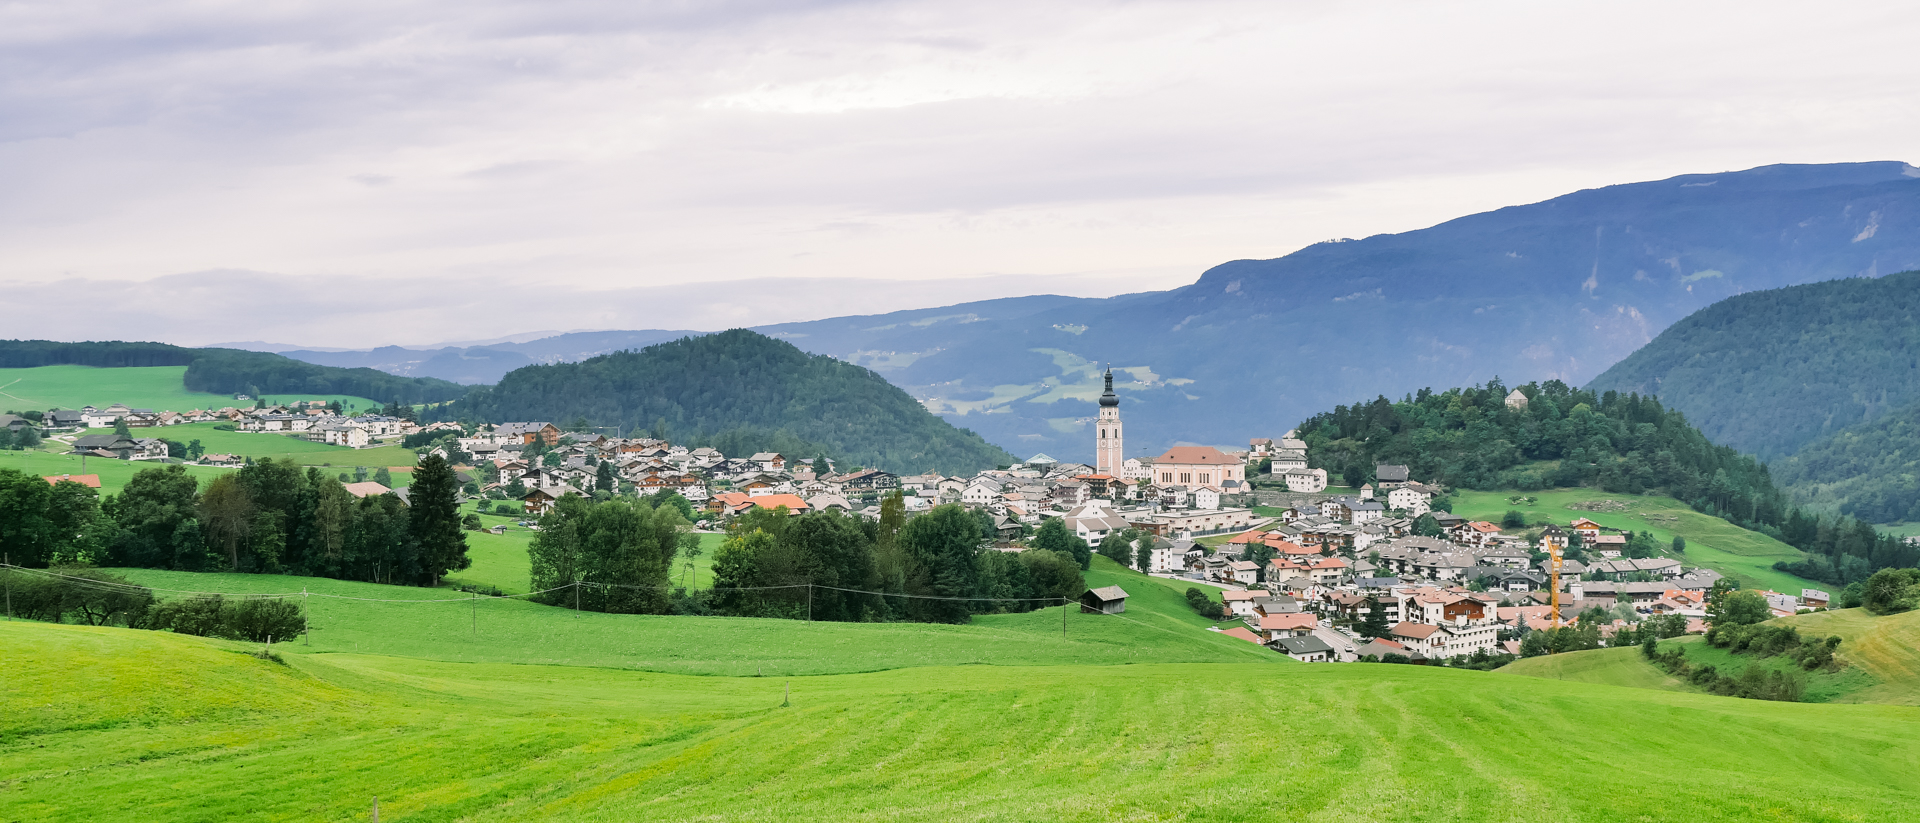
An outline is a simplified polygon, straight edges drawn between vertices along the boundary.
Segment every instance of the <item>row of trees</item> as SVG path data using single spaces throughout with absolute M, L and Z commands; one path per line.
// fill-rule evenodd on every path
M 447 572 L 466 568 L 470 563 L 458 513 L 456 479 L 450 465 L 431 456 L 417 467 L 409 490 L 411 506 L 392 494 L 356 498 L 322 470 L 265 458 L 203 484 L 178 464 L 147 469 L 135 474 L 119 494 L 100 499 L 92 488 L 68 480 L 55 483 L 11 470 L 0 470 L 0 539 L 16 563 L 29 567 L 80 564 L 298 574 L 413 585 L 435 585 Z
M 1714 445 L 1679 412 L 1665 408 L 1652 396 L 1578 390 L 1554 380 L 1519 387 L 1529 402 L 1519 409 L 1505 405 L 1510 389 L 1497 379 L 1485 384 L 1435 393 L 1427 388 L 1396 403 L 1384 398 L 1314 416 L 1300 426 L 1313 464 L 1355 486 L 1368 480 L 1376 463 L 1408 464 L 1416 475 L 1464 489 L 1532 489 L 1587 486 L 1624 494 L 1660 490 L 1700 511 L 1773 536 L 1810 554 L 1807 560 L 1779 565 L 1782 570 L 1838 586 L 1864 579 L 1880 568 L 1920 565 L 1920 549 L 1881 535 L 1868 523 L 1838 515 L 1820 515 L 1794 506 L 1760 461 L 1727 447 Z
M 104 570 L 81 566 L 60 566 L 45 574 L 0 572 L 6 576 L 7 601 L 10 616 L 58 623 L 65 622 L 99 626 L 120 626 L 247 641 L 291 640 L 305 631 L 306 623 L 301 604 L 289 599 L 255 598 L 228 600 L 216 594 L 162 601 L 156 600 L 151 590 Z

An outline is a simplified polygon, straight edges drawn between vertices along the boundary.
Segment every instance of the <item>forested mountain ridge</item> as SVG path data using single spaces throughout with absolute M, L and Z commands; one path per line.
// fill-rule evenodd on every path
M 35 340 L 0 340 L 0 368 L 26 368 L 54 365 L 74 365 L 98 367 L 187 366 L 183 381 L 187 390 L 224 394 L 338 394 L 411 404 L 444 402 L 463 395 L 468 388 L 444 380 L 398 376 L 368 368 L 337 368 L 304 362 L 269 353 L 217 348 L 190 348 L 150 342 L 66 342 Z
M 1812 441 L 1873 420 L 1920 399 L 1920 270 L 1876 278 L 1850 278 L 1743 294 L 1726 299 L 1686 317 L 1593 380 L 1588 388 L 1658 395 L 1665 404 L 1685 412 L 1712 440 L 1770 459 L 1793 454 Z M 1843 478 L 1824 471 L 1811 476 L 1797 470 L 1795 475 L 1830 483 Z
M 1920 401 L 1916 401 L 1865 423 L 1852 426 L 1803 446 L 1798 452 L 1773 464 L 1774 473 L 1797 499 L 1817 508 L 1833 510 L 1876 523 L 1920 521 Z
M 747 330 L 731 330 L 563 364 L 527 366 L 509 373 L 496 386 L 479 389 L 433 414 L 443 418 L 502 422 L 532 420 L 620 427 L 627 432 L 646 431 L 691 445 L 712 445 L 733 457 L 767 449 L 805 458 L 821 454 L 836 458 L 844 466 L 861 465 L 914 473 L 934 469 L 948 473 L 969 472 L 1011 463 L 1016 458 L 969 431 L 957 429 L 872 371 L 828 357 L 809 355 L 791 344 Z
M 1249 436 L 1276 436 L 1274 420 L 1298 419 L 1356 397 L 1397 396 L 1425 385 L 1468 385 L 1495 378 L 1584 383 L 1690 313 L 1732 295 L 1796 284 L 1920 268 L 1920 170 L 1901 162 L 1783 165 L 1597 188 L 1460 218 L 1415 231 L 1315 244 L 1277 258 L 1223 262 L 1180 289 L 1100 299 L 1039 296 L 759 327 L 802 348 L 873 368 L 953 423 L 979 431 L 995 443 L 1089 461 L 1102 362 L 1116 366 L 1129 438 L 1149 455 L 1177 442 L 1243 444 Z
M 1576 390 L 1557 380 L 1519 387 L 1529 402 L 1517 408 L 1506 405 L 1509 388 L 1498 381 L 1435 393 L 1425 389 L 1396 403 L 1383 397 L 1313 416 L 1297 427 L 1309 447 L 1310 463 L 1353 485 L 1367 481 L 1378 463 L 1408 464 L 1416 477 L 1465 488 L 1526 490 L 1584 486 L 1632 494 L 1659 491 L 1742 527 L 1764 533 L 1807 553 L 1805 560 L 1775 566 L 1792 573 L 1839 586 L 1862 580 L 1881 568 L 1914 566 L 1920 559 L 1920 548 L 1876 533 L 1870 524 L 1845 516 L 1804 510 L 1773 482 L 1767 466 L 1751 456 L 1711 442 L 1679 412 L 1665 407 L 1656 398 L 1629 393 Z

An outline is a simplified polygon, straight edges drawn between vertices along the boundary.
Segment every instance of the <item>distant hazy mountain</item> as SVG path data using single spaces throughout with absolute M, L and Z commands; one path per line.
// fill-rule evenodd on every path
M 842 466 L 861 465 L 910 474 L 932 470 L 962 474 L 1011 463 L 1012 455 L 930 413 L 905 392 L 869 370 L 830 357 L 808 354 L 790 344 L 746 330 L 734 330 L 595 357 L 576 363 L 529 366 L 510 373 L 497 386 L 477 389 L 436 414 L 445 419 L 476 418 L 494 423 L 533 420 L 617 427 L 624 433 L 646 431 L 689 445 L 711 445 L 736 458 L 764 450 L 807 459 L 823 455 L 838 459 Z
M 389 346 L 363 351 L 269 348 L 270 344 L 235 344 L 261 351 L 277 351 L 284 356 L 311 363 L 345 368 L 368 367 L 398 375 L 431 377 L 467 384 L 495 383 L 511 370 L 528 365 L 577 361 L 608 352 L 639 348 L 701 332 L 654 330 L 567 333 L 528 341 L 418 349 Z
M 1421 231 L 1318 244 L 1278 259 L 1225 262 L 1182 289 L 1102 299 L 1030 297 L 759 328 L 806 350 L 868 366 L 919 398 L 933 411 L 1021 454 L 1044 451 L 1063 459 L 1089 460 L 1100 362 L 1115 364 L 1130 453 L 1153 453 L 1175 442 L 1230 444 L 1281 433 L 1311 414 L 1339 405 L 1432 385 L 1468 385 L 1499 375 L 1511 385 L 1549 377 L 1582 384 L 1685 316 L 1720 299 L 1759 289 L 1920 268 L 1920 171 L 1899 161 L 1817 166 L 1777 166 L 1608 187 L 1456 219 Z
M 1920 397 L 1920 271 L 1873 279 L 1853 278 L 1750 293 L 1729 298 L 1680 320 L 1645 346 L 1597 377 L 1589 387 L 1657 394 L 1668 406 L 1681 410 L 1713 440 L 1770 459 L 1792 454 L 1816 439 L 1877 418 Z

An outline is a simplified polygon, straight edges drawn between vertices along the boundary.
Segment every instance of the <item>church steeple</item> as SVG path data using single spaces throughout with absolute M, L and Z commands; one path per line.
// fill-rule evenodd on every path
M 1109 366 L 1105 372 L 1105 391 L 1098 401 L 1099 409 L 1096 425 L 1097 432 L 1096 447 L 1096 472 L 1118 478 L 1122 476 L 1124 457 L 1121 422 L 1118 414 L 1119 399 L 1113 390 L 1113 371 Z

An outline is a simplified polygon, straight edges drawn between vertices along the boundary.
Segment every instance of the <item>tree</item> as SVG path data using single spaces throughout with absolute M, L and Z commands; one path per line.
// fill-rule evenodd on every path
M 393 488 L 393 482 L 391 474 L 387 467 L 381 466 L 374 471 L 372 477 L 373 482 L 389 488 Z
M 1672 538 L 1671 547 L 1672 551 L 1677 554 L 1683 554 L 1686 549 L 1686 541 L 1684 537 L 1677 535 Z
M 611 461 L 603 461 L 596 467 L 594 487 L 596 491 L 603 491 L 612 493 L 617 491 Z
M 114 422 L 113 431 L 115 435 L 124 436 L 130 436 L 130 429 L 124 417 L 120 418 L 116 418 Z
M 12 556 L 14 564 L 30 567 L 45 567 L 54 558 L 58 541 L 53 522 L 48 518 L 48 506 L 52 489 L 39 477 L 8 469 L 0 469 L 0 542 Z
M 1064 601 L 1070 601 L 1086 589 L 1083 576 L 1076 560 L 1069 555 L 1056 552 L 1035 549 L 1018 553 L 1017 558 L 1026 569 L 1030 587 L 1024 596 L 1035 598 L 1059 598 Z
M 1920 606 L 1920 569 L 1884 569 L 1875 573 L 1865 581 L 1861 594 L 1861 605 L 1869 612 L 1882 615 L 1910 611 Z
M 1134 552 L 1134 567 L 1143 573 L 1152 573 L 1152 557 L 1154 545 L 1154 536 L 1140 532 Z
M 1128 565 L 1132 554 L 1131 541 L 1124 536 L 1122 530 L 1112 530 L 1099 543 L 1097 552 L 1101 555 L 1124 567 Z
M 27 426 L 20 429 L 14 436 L 14 448 L 21 450 L 29 450 L 37 448 L 42 444 L 42 438 L 38 429 L 32 426 Z
M 950 504 L 936 507 L 907 523 L 898 536 L 899 544 L 909 559 L 908 590 L 912 593 L 944 598 L 972 597 L 977 581 L 977 568 L 974 557 L 981 540 L 975 520 L 960 505 Z M 969 613 L 965 603 L 945 600 L 915 600 L 909 610 L 932 622 L 966 623 Z
M 456 475 L 446 461 L 438 455 L 429 455 L 416 467 L 409 492 L 408 532 L 417 547 L 422 565 L 423 585 L 437 585 L 446 572 L 466 569 L 472 564 L 467 552 L 466 536 L 460 526 Z
M 200 498 L 199 507 L 203 530 L 216 544 L 225 549 L 229 569 L 238 570 L 240 566 L 240 548 L 251 534 L 256 508 L 252 496 L 240 479 L 237 472 L 215 477 Z
M 1368 610 L 1358 630 L 1361 636 L 1371 638 L 1384 638 L 1390 636 L 1391 628 L 1387 622 L 1385 610 L 1382 606 L 1377 597 L 1370 597 L 1367 602 Z
M 1031 541 L 1033 547 L 1064 553 L 1075 558 L 1083 570 L 1090 569 L 1092 551 L 1086 542 L 1068 530 L 1063 517 L 1048 518 L 1040 527 Z
M 823 478 L 830 474 L 830 469 L 827 461 L 824 455 L 817 455 L 812 464 L 812 469 L 817 478 Z
M 1710 598 L 1707 610 L 1708 622 L 1715 628 L 1759 623 L 1772 618 L 1771 610 L 1766 600 L 1757 593 L 1744 590 L 1727 590 L 1723 592 L 1716 591 L 1718 598 Z
M 1413 531 L 1415 535 L 1426 537 L 1440 537 L 1442 533 L 1437 521 L 1431 514 L 1423 514 L 1414 520 Z
M 1526 517 L 1523 512 L 1516 510 L 1507 510 L 1503 516 L 1501 523 L 1502 528 L 1516 529 L 1523 528 L 1527 525 Z

